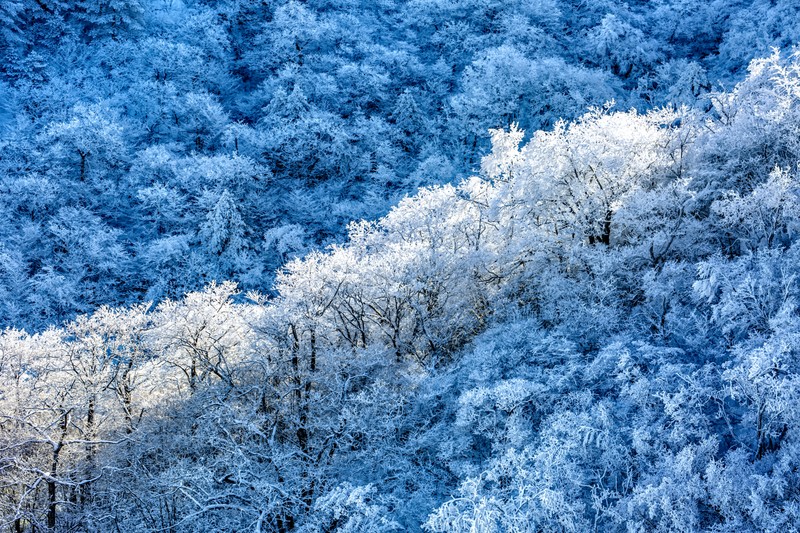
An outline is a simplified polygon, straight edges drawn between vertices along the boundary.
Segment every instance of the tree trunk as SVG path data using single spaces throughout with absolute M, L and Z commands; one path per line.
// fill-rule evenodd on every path
M 95 440 L 95 399 L 93 395 L 88 401 L 86 425 L 86 438 L 89 442 L 85 446 L 86 461 L 85 482 L 80 488 L 80 502 L 82 506 L 86 505 L 90 498 L 91 488 L 91 484 L 89 481 L 92 477 L 94 469 L 94 449 L 91 441 Z
M 80 161 L 80 181 L 85 183 L 86 169 L 86 161 L 88 154 L 87 152 L 79 151 Z
M 607 246 L 610 245 L 610 239 L 612 216 L 613 214 L 611 210 L 607 210 L 603 224 L 603 232 L 601 236 L 600 241 Z
M 51 470 L 47 480 L 48 500 L 47 526 L 49 531 L 54 531 L 56 526 L 57 518 L 57 484 L 56 479 L 58 472 L 59 458 L 68 429 L 69 410 L 63 413 L 61 436 L 57 444 L 53 447 L 53 451 L 51 465 Z

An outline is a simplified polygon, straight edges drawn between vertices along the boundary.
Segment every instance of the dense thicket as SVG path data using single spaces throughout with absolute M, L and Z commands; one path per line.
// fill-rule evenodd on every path
M 34 335 L 9 329 L 0 340 L 0 518 L 10 530 L 167 531 L 788 531 L 800 523 L 799 317 L 800 203 L 800 56 L 775 54 L 751 65 L 748 77 L 731 92 L 710 94 L 711 114 L 687 108 L 621 113 L 604 106 L 527 136 L 517 127 L 494 130 L 479 175 L 458 183 L 422 189 L 376 221 L 352 223 L 345 243 L 292 261 L 279 273 L 272 299 L 251 292 L 246 303 L 228 282 L 153 307 L 106 308 Z M 241 207 L 229 190 L 214 205 L 214 213 Z
M 211 0 L 3 0 L 0 13 L 0 324 L 38 328 L 108 305 L 174 298 L 214 280 L 235 279 L 244 289 L 270 290 L 276 266 L 315 247 L 338 240 L 349 220 L 378 217 L 422 184 L 454 183 L 474 172 L 489 146 L 488 129 L 516 124 L 528 133 L 583 114 L 587 107 L 615 99 L 621 110 L 685 103 L 708 111 L 710 91 L 740 78 L 750 58 L 798 41 L 798 7 L 795 1 L 670 1 L 638 2 L 551 0 L 416 0 L 406 2 Z

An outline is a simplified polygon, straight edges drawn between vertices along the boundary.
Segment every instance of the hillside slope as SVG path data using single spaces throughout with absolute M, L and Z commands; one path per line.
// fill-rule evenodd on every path
M 0 338 L 0 520 L 13 530 L 165 531 L 774 531 L 791 529 L 800 519 L 798 472 L 798 264 L 800 220 L 797 162 L 800 155 L 800 55 L 777 53 L 751 64 L 748 77 L 730 93 L 714 93 L 711 116 L 685 108 L 636 113 L 600 108 L 526 137 L 520 129 L 495 130 L 479 176 L 418 191 L 376 221 L 350 224 L 347 242 L 290 262 L 278 275 L 274 298 L 249 293 L 245 304 L 229 282 L 154 307 L 106 308 L 35 335 L 9 329 Z

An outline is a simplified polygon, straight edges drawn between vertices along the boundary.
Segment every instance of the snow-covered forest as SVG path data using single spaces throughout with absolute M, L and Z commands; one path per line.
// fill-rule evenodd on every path
M 800 527 L 800 56 L 800 6 L 792 0 L 633 1 L 521 0 L 1 0 L 0 5 L 0 332 L 0 529 L 12 532 L 371 532 L 798 531 Z

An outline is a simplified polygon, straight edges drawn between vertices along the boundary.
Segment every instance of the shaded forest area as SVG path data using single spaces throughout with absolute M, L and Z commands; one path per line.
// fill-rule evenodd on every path
M 792 51 L 798 10 L 788 2 L 633 2 L 627 5 L 560 2 L 203 2 L 111 0 L 105 3 L 21 0 L 0 4 L 3 40 L 0 283 L 4 331 L 0 336 L 0 527 L 13 531 L 495 532 L 584 531 L 792 531 L 800 521 L 800 279 L 800 55 Z

